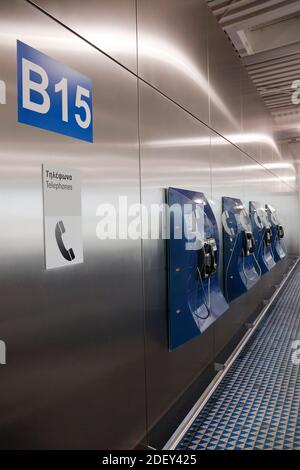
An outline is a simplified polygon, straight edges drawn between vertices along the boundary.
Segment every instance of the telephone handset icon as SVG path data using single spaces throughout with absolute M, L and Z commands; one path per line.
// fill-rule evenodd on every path
M 62 255 L 66 260 L 71 261 L 75 259 L 75 255 L 73 250 L 72 248 L 68 249 L 65 246 L 62 237 L 66 230 L 62 221 L 58 221 L 56 225 L 55 230 L 55 237 L 60 251 Z

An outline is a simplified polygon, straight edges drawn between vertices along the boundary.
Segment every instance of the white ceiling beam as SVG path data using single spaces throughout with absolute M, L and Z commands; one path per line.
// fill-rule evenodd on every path
M 300 40 L 299 42 L 292 44 L 279 47 L 266 51 L 254 54 L 255 55 L 241 58 L 245 66 L 253 65 L 275 59 L 282 58 L 292 55 L 300 53 Z

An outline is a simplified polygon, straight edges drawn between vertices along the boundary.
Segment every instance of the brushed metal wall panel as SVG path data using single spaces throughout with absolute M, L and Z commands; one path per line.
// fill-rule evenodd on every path
M 243 153 L 241 155 L 242 159 L 243 181 L 244 179 L 243 189 L 241 193 L 241 198 L 245 206 L 247 211 L 249 211 L 249 201 L 260 200 L 259 196 L 263 186 L 265 194 L 270 192 L 269 181 L 266 186 L 264 179 L 264 175 L 272 179 L 274 175 L 270 174 L 265 168 L 254 160 Z
M 239 146 L 242 149 L 260 163 L 269 163 L 272 158 L 272 153 L 275 143 L 272 132 L 272 125 L 271 118 L 266 109 L 257 91 L 246 70 L 243 69 L 241 73 L 242 91 L 242 138 Z
M 233 46 L 205 2 L 201 0 L 169 0 L 157 1 L 137 0 L 138 50 L 138 71 L 139 75 L 173 100 L 181 105 L 260 163 L 266 164 L 268 168 L 274 169 L 273 154 L 278 152 L 274 138 L 271 119 L 256 89 Z M 281 178 L 287 171 L 279 167 L 274 172 Z M 209 109 L 207 113 L 207 100 L 209 100 Z M 290 174 L 287 181 L 292 181 Z
M 168 100 L 160 95 L 147 85 L 140 83 L 141 161 L 142 201 L 148 208 L 151 204 L 162 204 L 165 200 L 165 190 L 170 186 L 202 191 L 209 196 L 211 189 L 209 145 L 210 139 L 210 130 Z M 166 242 L 162 240 L 143 240 L 145 283 L 146 326 L 146 348 L 148 415 L 149 427 L 152 428 L 162 416 L 196 378 L 209 362 L 213 354 L 213 329 L 209 329 L 202 335 L 170 353 L 168 349 L 167 286 Z
M 136 47 L 136 0 L 88 0 L 84 1 L 80 0 L 32 0 L 40 7 L 80 35 L 128 68 L 135 72 L 137 68 Z
M 295 191 L 297 191 L 298 187 L 297 180 L 297 170 L 296 166 L 297 162 L 295 162 L 294 158 L 291 152 L 290 144 L 286 142 L 279 142 L 277 146 L 278 150 L 273 152 L 273 172 L 283 179 L 287 183 L 289 187 Z
M 203 0 L 137 0 L 138 52 L 138 72 L 141 77 L 193 113 L 201 120 L 208 124 L 209 119 L 208 100 L 209 86 L 207 64 L 207 15 L 211 13 Z
M 137 82 L 136 78 L 27 3 L 11 0 L 0 4 L 0 41 L 1 79 L 7 82 L 7 105 L 1 105 L 0 194 L 1 241 L 0 246 L 0 334 L 7 344 L 8 364 L 0 369 L 0 448 L 129 448 L 134 446 L 146 432 L 145 412 L 143 321 L 140 241 L 115 240 L 101 241 L 96 237 L 96 209 L 100 203 L 117 203 L 119 195 L 128 196 L 128 202 L 139 202 L 139 171 L 137 101 Z M 91 78 L 93 82 L 94 143 L 90 144 L 60 135 L 17 123 L 16 70 L 16 38 Z M 77 169 L 81 171 L 84 257 L 84 264 L 46 271 L 44 265 L 41 164 L 44 162 Z
M 207 15 L 208 47 L 208 56 L 209 76 L 210 90 L 209 94 L 210 104 L 210 126 L 234 143 L 240 137 L 242 123 L 241 78 L 242 63 L 233 46 L 220 26 L 212 13 Z
M 212 178 L 212 200 L 222 196 L 240 197 L 243 190 L 243 180 L 244 174 L 242 157 L 243 153 L 237 148 L 231 144 L 226 140 L 217 134 L 213 133 L 211 139 L 211 156 Z

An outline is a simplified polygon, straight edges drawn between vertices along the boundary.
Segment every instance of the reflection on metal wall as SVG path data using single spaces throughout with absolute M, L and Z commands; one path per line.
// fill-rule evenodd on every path
M 0 448 L 126 448 L 134 446 L 146 432 L 145 419 L 144 360 L 140 241 L 116 240 L 99 241 L 96 236 L 96 208 L 101 202 L 116 203 L 119 195 L 127 195 L 129 203 L 139 202 L 139 176 L 136 78 L 24 1 L 12 0 L 0 4 L 0 43 L 1 79 L 7 82 L 7 105 L 1 105 L 0 196 L 1 241 L 0 252 L 0 290 L 1 294 L 0 323 L 1 339 L 6 341 L 8 356 L 7 365 L 1 368 L 0 404 Z M 94 144 L 87 143 L 34 127 L 17 124 L 16 45 L 18 39 L 92 79 L 94 99 Z M 42 183 L 41 163 L 75 169 L 80 172 L 82 185 L 82 218 L 84 263 L 48 271 L 44 267 Z
M 181 0 L 169 0 L 157 1 L 137 0 L 138 35 L 138 70 L 140 76 L 193 113 L 201 120 L 207 123 L 209 122 L 209 98 L 222 107 L 223 103 L 219 90 L 214 90 L 209 82 L 208 69 L 207 40 L 207 27 L 209 11 L 203 1 L 195 0 L 185 2 Z M 229 113 L 224 103 L 223 110 L 228 117 Z
M 9 362 L 1 371 L 0 401 L 3 407 L 0 418 L 0 447 L 49 448 L 132 448 L 161 418 L 198 377 L 245 320 L 232 310 L 200 337 L 172 353 L 168 353 L 167 314 L 166 244 L 161 240 L 144 240 L 141 252 L 141 242 L 121 240 L 99 241 L 95 236 L 97 207 L 100 202 L 117 203 L 118 195 L 128 195 L 129 203 L 141 201 L 146 205 L 164 202 L 166 187 L 173 186 L 204 192 L 219 222 L 222 196 L 239 197 L 246 207 L 251 199 L 275 206 L 286 231 L 286 242 L 289 253 L 298 253 L 297 201 L 293 162 L 285 158 L 273 138 L 269 119 L 230 42 L 226 39 L 204 0 L 128 0 L 48 1 L 4 0 L 0 7 L 0 36 L 1 80 L 8 82 L 6 105 L 0 104 L 1 125 L 0 176 L 0 218 L 6 229 L 1 229 L 0 266 L 0 287 L 1 295 L 0 332 L 7 345 Z M 64 136 L 17 124 L 16 81 L 16 43 L 18 39 L 91 78 L 94 98 L 94 144 L 75 141 Z M 82 200 L 84 263 L 64 270 L 44 271 L 41 166 L 43 162 L 80 170 L 82 182 Z M 142 255 L 145 290 L 142 298 Z M 145 392 L 145 352 L 146 362 L 147 404 Z M 140 143 L 138 139 L 138 116 L 140 112 Z M 146 325 L 144 339 L 144 304 Z M 107 58 L 97 47 L 114 59 Z
M 81 36 L 101 50 L 115 59 L 125 66 L 136 72 L 136 0 L 88 0 L 84 2 L 80 0 L 35 0 L 33 2 L 50 15 L 59 20 Z

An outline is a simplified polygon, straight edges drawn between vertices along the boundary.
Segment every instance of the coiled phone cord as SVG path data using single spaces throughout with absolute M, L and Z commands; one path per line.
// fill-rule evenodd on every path
M 197 269 L 197 270 L 199 278 L 201 282 L 202 289 L 204 294 L 205 303 L 205 307 L 206 307 L 208 313 L 207 314 L 205 317 L 202 317 L 196 313 L 193 314 L 200 320 L 205 320 L 209 317 L 211 313 L 210 308 L 210 300 L 211 296 L 210 287 L 210 276 L 208 279 L 208 300 L 207 298 L 203 282 L 202 277 L 198 266 Z
M 274 246 L 277 241 L 282 248 L 285 253 L 287 252 L 286 248 L 285 243 L 283 240 L 283 238 L 280 238 L 277 232 L 276 234 L 274 244 Z
M 244 276 L 250 281 L 253 281 L 254 279 L 246 274 L 245 265 L 245 260 L 246 256 L 243 248 L 242 253 L 242 259 L 243 257 L 242 264 L 242 268 Z M 259 277 L 261 277 L 261 269 L 258 263 L 254 253 L 250 254 L 252 255 L 259 270 Z M 255 271 L 257 272 L 256 269 Z
M 255 261 L 257 268 L 258 266 L 259 274 L 258 272 L 260 278 L 262 275 L 262 271 L 259 264 L 257 259 L 254 253 L 252 253 L 252 255 Z
M 272 245 L 271 244 L 269 245 L 271 254 L 274 260 L 275 260 L 274 255 L 273 248 L 272 250 Z M 276 241 L 276 236 L 275 238 L 274 245 Z
M 270 254 L 274 261 L 274 255 L 271 244 L 267 245 L 265 241 L 264 244 L 264 256 L 265 258 L 268 253 L 267 252 L 267 248 L 269 245 Z
M 263 236 L 262 237 L 259 245 L 258 247 L 257 254 L 258 252 L 258 256 L 262 245 L 264 241 L 264 236 L 266 232 L 266 229 L 264 228 Z
M 239 231 L 236 235 L 235 243 L 234 243 L 230 257 L 226 268 L 225 277 L 225 294 L 227 300 L 228 298 L 228 273 L 230 265 L 232 258 L 237 242 L 239 235 L 240 237 L 240 233 Z

